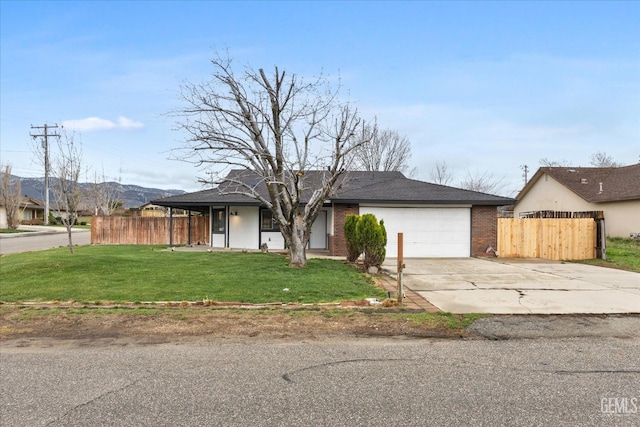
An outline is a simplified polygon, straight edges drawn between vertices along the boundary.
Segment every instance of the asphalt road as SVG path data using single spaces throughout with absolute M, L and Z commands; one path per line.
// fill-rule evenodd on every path
M 0 254 L 8 254 L 56 248 L 62 246 L 68 246 L 68 233 L 59 231 L 42 233 L 44 232 L 23 233 L 11 235 L 4 235 L 0 236 Z M 72 241 L 74 245 L 86 245 L 90 244 L 90 230 L 74 230 L 72 234 Z
M 394 339 L 310 340 L 306 342 L 210 342 L 199 340 L 145 346 L 111 342 L 65 341 L 29 341 L 5 342 L 0 349 L 1 386 L 0 401 L 0 424 L 10 426 L 89 426 L 98 425 L 143 426 L 348 426 L 504 425 L 515 426 L 545 425 L 591 426 L 640 424 L 640 338 L 592 337 L 560 339 L 476 340 L 416 340 Z

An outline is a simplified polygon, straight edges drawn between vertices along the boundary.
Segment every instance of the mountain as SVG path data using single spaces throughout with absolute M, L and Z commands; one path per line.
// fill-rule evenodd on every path
M 186 191 L 174 189 L 164 190 L 166 189 L 149 188 L 136 185 L 119 184 L 115 182 L 110 182 L 105 184 L 116 187 L 120 186 L 121 190 L 118 199 L 123 202 L 123 207 L 128 208 L 133 208 L 141 206 L 151 200 L 176 195 L 184 194 Z M 21 191 L 22 195 L 38 200 L 44 201 L 44 178 L 25 178 L 12 176 L 12 179 L 19 179 L 21 184 Z M 80 187 L 84 190 L 92 189 L 93 183 L 80 183 Z M 50 194 L 50 200 L 53 200 L 51 193 Z M 51 186 L 53 181 L 49 181 Z

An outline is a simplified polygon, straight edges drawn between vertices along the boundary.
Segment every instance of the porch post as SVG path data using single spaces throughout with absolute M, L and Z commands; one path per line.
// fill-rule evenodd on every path
M 213 247 L 213 241 L 212 237 L 213 231 L 213 211 L 212 206 L 209 206 L 209 237 L 208 235 L 209 241 L 209 246 L 212 247 Z
M 230 209 L 229 205 L 225 205 L 225 224 L 226 222 L 225 229 L 225 238 L 224 247 L 227 248 L 229 247 L 229 239 L 230 231 L 229 233 L 230 223 Z

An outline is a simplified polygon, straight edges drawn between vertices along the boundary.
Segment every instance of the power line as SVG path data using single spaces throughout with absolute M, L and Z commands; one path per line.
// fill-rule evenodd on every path
M 44 181 L 45 185 L 45 207 L 44 224 L 48 225 L 50 205 L 49 202 L 49 171 L 50 167 L 49 162 L 49 153 L 48 136 L 60 137 L 59 133 L 48 133 L 48 129 L 54 129 L 58 128 L 58 125 L 48 126 L 45 122 L 44 126 L 35 126 L 31 125 L 31 129 L 44 129 L 44 133 L 40 134 L 36 134 L 30 133 L 30 136 L 34 139 L 41 137 L 43 138 L 42 142 L 42 146 L 44 150 L 44 157 L 45 177 Z

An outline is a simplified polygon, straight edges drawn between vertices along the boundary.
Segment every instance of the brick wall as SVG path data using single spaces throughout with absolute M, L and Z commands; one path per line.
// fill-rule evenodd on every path
M 487 254 L 486 250 L 489 245 L 497 251 L 497 207 L 493 206 L 472 206 L 471 213 L 471 227 L 472 231 L 471 256 L 493 256 L 493 253 Z
M 347 256 L 347 250 L 344 232 L 344 227 L 346 216 L 352 214 L 359 215 L 359 209 L 358 205 L 334 204 L 334 235 L 329 240 L 329 248 L 331 256 Z

